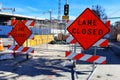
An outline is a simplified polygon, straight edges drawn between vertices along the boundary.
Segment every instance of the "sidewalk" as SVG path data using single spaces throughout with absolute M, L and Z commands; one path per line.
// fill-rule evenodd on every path
M 96 66 L 98 67 L 96 68 L 94 73 L 93 74 L 93 75 L 90 80 L 120 80 L 120 65 L 98 65 L 100 66 Z

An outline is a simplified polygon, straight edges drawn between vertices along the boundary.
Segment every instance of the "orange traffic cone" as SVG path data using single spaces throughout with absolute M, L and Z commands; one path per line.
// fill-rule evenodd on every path
M 3 51 L 4 49 L 2 41 L 2 38 L 0 38 L 0 51 Z

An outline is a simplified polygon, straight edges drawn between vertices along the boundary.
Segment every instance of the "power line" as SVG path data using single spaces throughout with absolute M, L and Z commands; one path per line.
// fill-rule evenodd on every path
M 114 12 L 110 14 L 110 16 L 115 14 L 120 11 L 120 9 L 119 9 Z
M 106 18 L 109 19 L 120 19 L 120 17 L 108 17 L 110 18 Z

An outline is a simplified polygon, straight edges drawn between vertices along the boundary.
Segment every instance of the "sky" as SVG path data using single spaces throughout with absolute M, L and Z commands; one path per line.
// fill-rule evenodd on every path
M 49 12 L 51 9 L 52 13 L 52 18 L 57 19 L 58 17 L 58 0 L 0 0 L 0 8 L 14 8 L 17 10 L 13 13 L 15 14 L 17 14 L 31 16 L 39 18 L 49 19 L 50 15 Z M 100 5 L 104 10 L 105 8 L 105 13 L 106 13 L 108 17 L 120 17 L 120 0 L 68 0 L 69 8 L 69 14 L 70 20 L 73 20 L 77 18 L 86 8 L 90 8 L 91 9 L 93 5 Z M 66 4 L 66 0 L 61 0 L 61 16 L 63 16 L 64 12 L 64 5 Z M 115 22 L 119 20 L 120 20 L 120 19 L 110 19 L 111 23 L 114 24 L 114 22 Z M 12 13 L 10 10 L 2 10 L 2 12 L 7 12 Z

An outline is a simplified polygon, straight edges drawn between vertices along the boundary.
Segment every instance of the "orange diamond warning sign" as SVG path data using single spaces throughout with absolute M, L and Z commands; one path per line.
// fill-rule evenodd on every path
M 70 33 L 79 43 L 83 48 L 83 49 L 87 50 L 89 48 L 95 43 L 107 34 L 110 30 L 95 14 L 88 8 L 86 9 L 85 9 L 81 15 L 70 25 L 67 29 Z
M 21 46 L 25 41 L 26 40 L 27 40 L 32 33 L 22 21 L 18 21 L 18 22 L 10 33 L 10 36 L 11 34 L 14 39 L 18 44 L 19 45 Z

